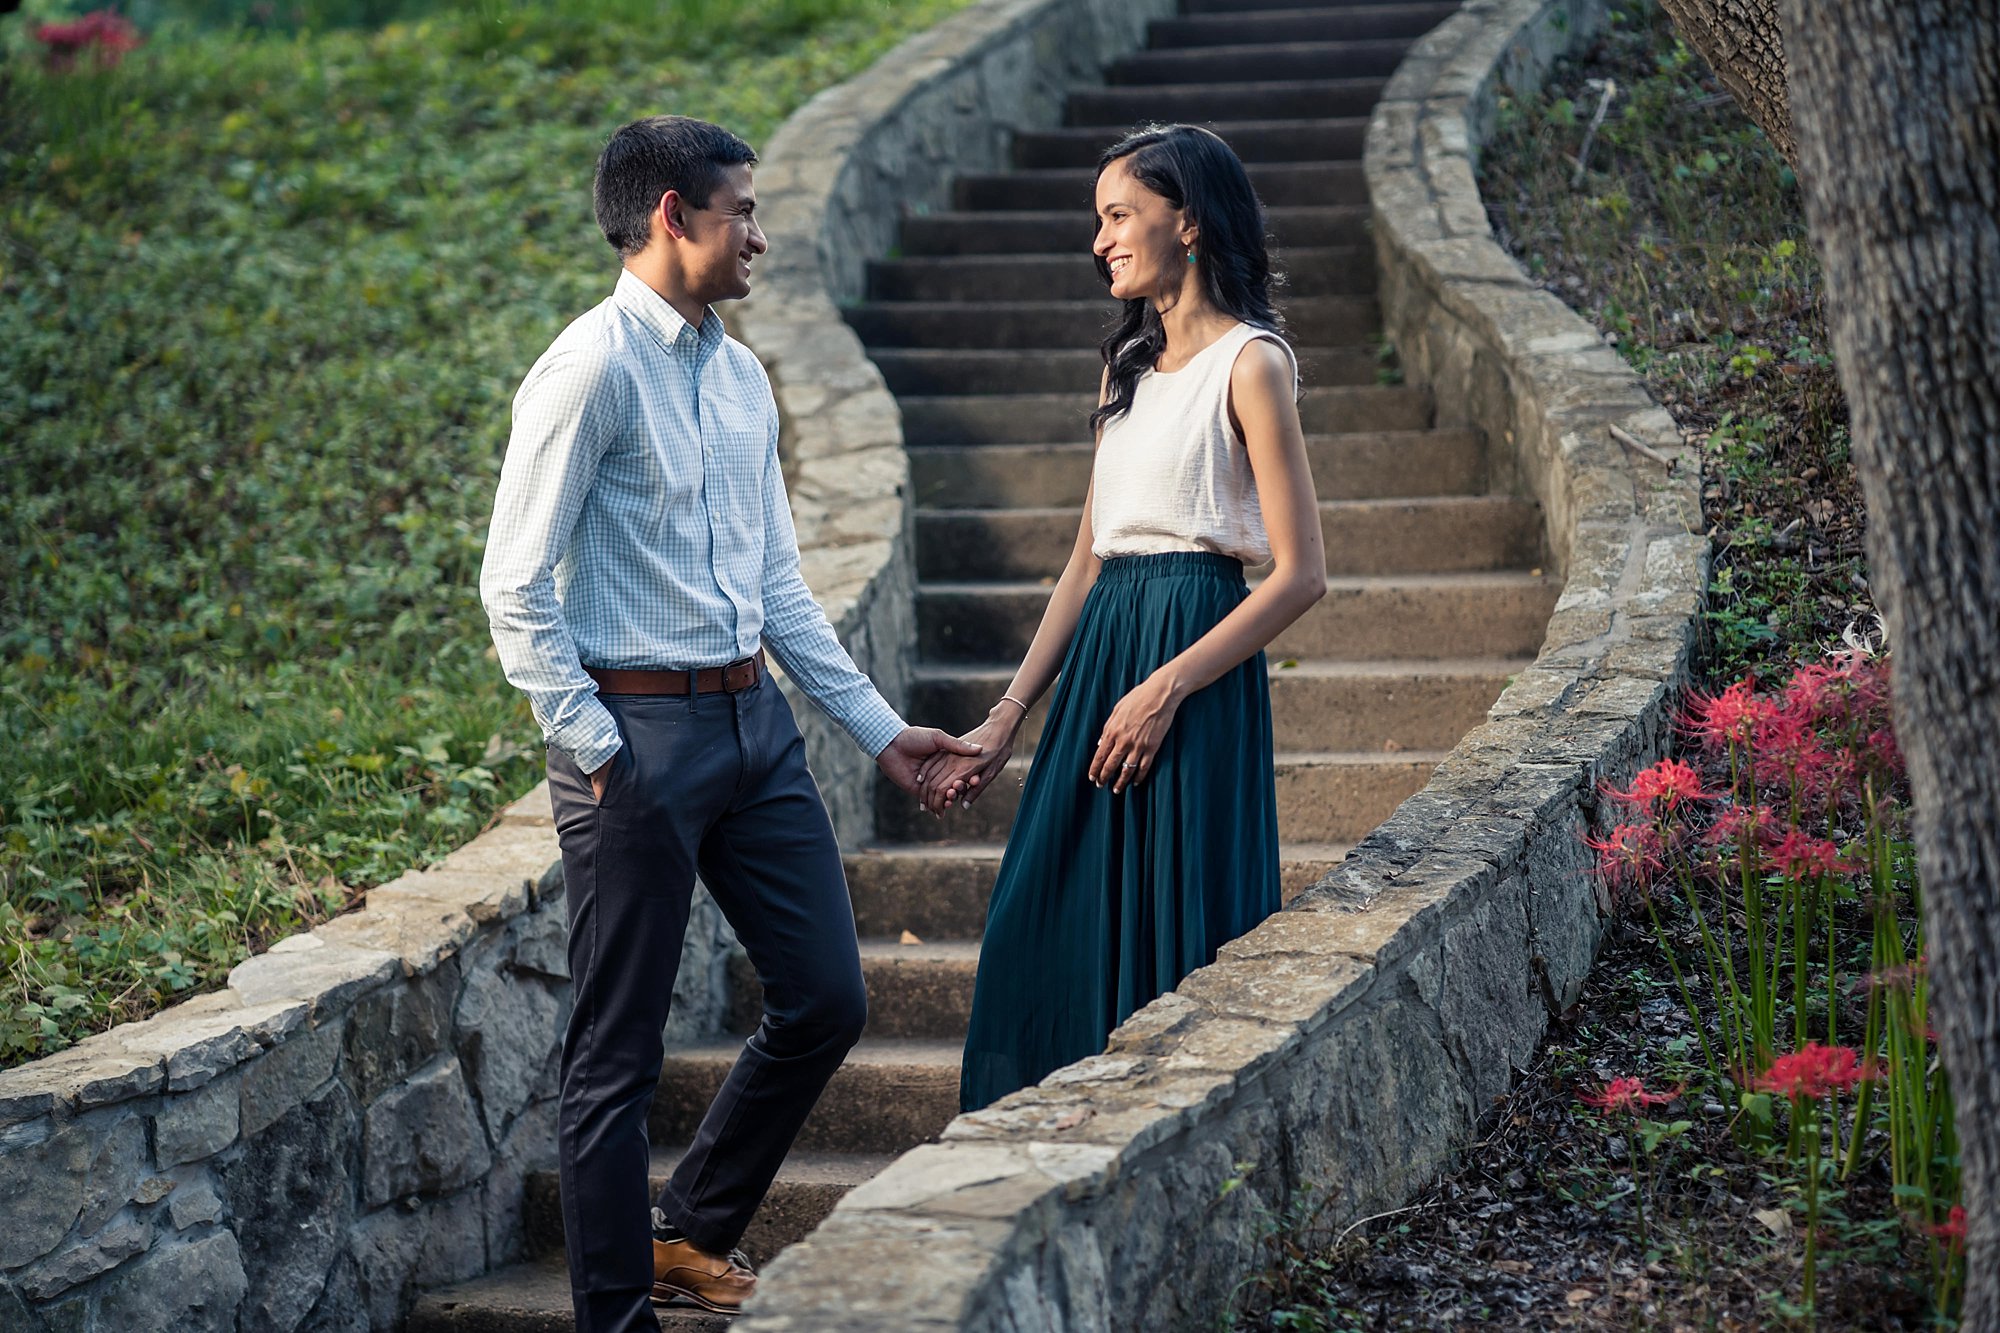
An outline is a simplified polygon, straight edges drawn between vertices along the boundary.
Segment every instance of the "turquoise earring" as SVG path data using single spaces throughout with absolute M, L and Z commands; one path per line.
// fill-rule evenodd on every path
M 1186 259 L 1189 264 L 1193 264 L 1197 262 L 1195 253 L 1191 250 L 1187 254 Z

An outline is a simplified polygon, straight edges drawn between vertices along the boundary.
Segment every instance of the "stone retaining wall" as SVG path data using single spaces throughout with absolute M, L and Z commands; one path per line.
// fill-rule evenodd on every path
M 1505 484 L 1542 502 L 1565 585 L 1540 655 L 1411 799 L 1322 882 L 1113 1033 L 1107 1050 L 949 1126 L 942 1142 L 914 1150 L 844 1200 L 817 1231 L 774 1261 L 740 1333 L 894 1329 L 1089 1330 L 1211 1327 L 1242 1279 L 1269 1261 L 1271 1233 L 1310 1215 L 1322 1230 L 1397 1204 L 1429 1178 L 1536 1049 L 1550 1013 L 1573 1003 L 1593 958 L 1601 913 L 1582 839 L 1600 780 L 1622 776 L 1663 749 L 1672 699 L 1685 678 L 1706 576 L 1696 468 L 1669 420 L 1590 327 L 1531 283 L 1492 240 L 1472 170 L 1501 85 L 1536 87 L 1551 60 L 1602 21 L 1599 0 L 1475 0 L 1414 48 L 1373 117 L 1367 155 L 1387 326 L 1411 378 L 1435 389 L 1441 423 L 1466 420 L 1487 430 Z M 1673 462 L 1665 466 L 1616 441 L 1611 426 Z
M 418 1287 L 467 1278 L 518 1254 L 524 1173 L 552 1155 L 556 1045 L 568 1003 L 563 894 L 545 790 L 537 787 L 480 837 L 434 866 L 368 892 L 364 909 L 283 941 L 231 971 L 228 987 L 102 1034 L 51 1057 L 0 1073 L 0 1323 L 7 1333 L 354 1331 L 394 1328 Z

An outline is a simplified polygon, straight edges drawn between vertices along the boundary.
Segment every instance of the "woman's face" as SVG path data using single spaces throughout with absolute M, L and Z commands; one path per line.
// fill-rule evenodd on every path
M 1095 203 L 1098 225 L 1093 251 L 1110 267 L 1110 293 L 1119 300 L 1145 299 L 1178 293 L 1192 267 L 1187 258 L 1198 237 L 1186 224 L 1185 213 L 1138 181 L 1128 170 L 1129 157 L 1109 163 L 1097 179 Z

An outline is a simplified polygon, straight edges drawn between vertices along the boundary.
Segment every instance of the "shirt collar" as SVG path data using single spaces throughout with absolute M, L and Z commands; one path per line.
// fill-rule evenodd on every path
M 650 330 L 670 354 L 689 359 L 698 370 L 719 348 L 724 335 L 722 321 L 712 308 L 706 310 L 700 326 L 690 325 L 666 299 L 627 269 L 621 271 L 612 297 L 619 308 L 635 317 Z

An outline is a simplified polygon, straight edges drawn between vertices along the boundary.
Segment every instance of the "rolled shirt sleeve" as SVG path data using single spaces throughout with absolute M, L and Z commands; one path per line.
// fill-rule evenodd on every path
M 547 741 L 564 752 L 586 773 L 594 773 L 614 756 L 623 743 L 610 712 L 597 700 L 595 683 L 585 671 L 556 594 L 555 569 L 568 550 L 577 521 L 607 449 L 622 427 L 628 376 L 599 345 L 554 352 L 538 365 L 518 392 L 480 578 L 481 595 L 500 662 L 508 681 L 524 692 Z
M 777 425 L 774 411 L 764 471 L 764 640 L 786 671 L 814 703 L 844 728 L 867 755 L 878 756 L 907 725 L 845 650 L 803 578 L 797 541 L 777 450 Z

